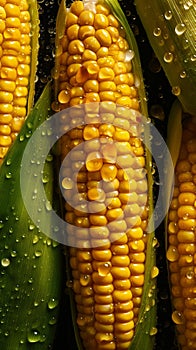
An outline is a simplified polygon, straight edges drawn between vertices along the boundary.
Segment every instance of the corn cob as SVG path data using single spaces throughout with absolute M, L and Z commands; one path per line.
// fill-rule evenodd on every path
M 196 337 L 194 324 L 196 315 L 195 310 L 195 232 L 196 212 L 195 205 L 196 193 L 195 170 L 196 159 L 195 154 L 195 146 L 196 118 L 193 116 L 185 115 L 179 105 L 175 104 L 171 113 L 168 127 L 172 130 L 176 125 L 176 120 L 178 120 L 178 130 L 177 139 L 172 140 L 171 131 L 168 134 L 168 142 L 173 158 L 175 169 L 174 190 L 167 218 L 167 256 L 170 275 L 171 293 L 173 309 L 172 318 L 176 326 L 178 342 L 182 350 L 191 350 L 196 348 L 195 341 Z M 171 148 L 172 144 L 175 145 L 175 151 Z
M 44 172 L 40 170 L 40 154 L 43 150 L 43 144 L 47 144 L 47 137 L 42 136 L 39 143 L 39 153 L 37 157 L 32 148 L 24 165 L 23 155 L 35 130 L 48 116 L 50 108 L 50 97 L 51 85 L 48 85 L 26 120 L 16 140 L 7 153 L 1 166 L 0 175 L 0 190 L 2 204 L 0 208 L 0 313 L 1 317 L 0 342 L 2 350 L 19 349 L 34 349 L 38 350 L 51 348 L 54 340 L 60 302 L 61 286 L 61 250 L 58 244 L 44 234 L 28 213 L 23 200 L 25 193 L 29 193 L 32 212 L 37 213 L 40 220 L 40 206 L 44 198 L 38 199 L 43 186 L 48 199 L 52 204 L 53 186 L 52 163 L 51 154 L 45 161 Z M 21 180 L 21 167 L 23 170 L 23 177 Z M 30 173 L 33 180 L 29 182 Z M 23 183 L 23 193 L 20 187 Z M 44 207 L 41 212 L 44 213 Z
M 69 226 L 67 231 L 69 250 L 69 264 L 71 268 L 71 283 L 74 294 L 76 309 L 76 320 L 80 335 L 79 348 L 92 349 L 128 349 L 133 340 L 137 323 L 141 323 L 146 311 L 147 300 L 150 295 L 149 291 L 144 293 L 145 278 L 146 263 L 154 264 L 154 257 L 147 258 L 148 243 L 152 252 L 152 236 L 146 234 L 150 205 L 146 195 L 149 190 L 146 181 L 146 175 L 150 162 L 146 166 L 146 151 L 141 140 L 141 132 L 136 116 L 141 111 L 146 115 L 145 97 L 142 78 L 137 85 L 138 79 L 132 67 L 140 74 L 140 68 L 137 60 L 130 61 L 138 53 L 128 34 L 130 30 L 119 8 L 117 1 L 74 1 L 66 15 L 63 1 L 60 7 L 57 20 L 56 61 L 54 74 L 56 98 L 52 105 L 55 112 L 70 108 L 68 123 L 63 114 L 60 126 L 65 132 L 70 125 L 71 129 L 60 140 L 62 187 L 67 200 L 73 200 L 71 206 L 66 200 L 65 207 L 65 219 Z M 145 342 L 145 334 L 149 336 L 150 330 L 145 329 L 142 346 L 152 349 L 152 339 Z M 74 197 L 72 191 L 74 178 L 77 178 L 78 193 Z M 152 316 L 151 334 L 156 333 Z M 70 154 L 71 162 L 63 159 Z M 150 299 L 149 311 L 153 303 Z M 142 297 L 144 301 L 141 314 Z M 151 288 L 151 297 L 155 294 Z M 80 123 L 77 128 L 73 126 Z
M 0 75 L 0 163 L 18 134 L 31 106 L 33 96 L 36 65 L 37 61 L 38 41 L 38 12 L 35 0 L 31 1 L 31 3 L 27 0 L 2 0 L 0 3 L 0 64 L 1 68 Z

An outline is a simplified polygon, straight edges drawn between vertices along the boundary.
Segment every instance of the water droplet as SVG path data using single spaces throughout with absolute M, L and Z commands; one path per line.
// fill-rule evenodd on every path
M 57 321 L 55 317 L 53 317 L 49 320 L 49 324 L 52 325 L 56 324 Z
M 6 178 L 7 179 L 13 178 L 12 177 L 12 173 L 11 172 L 7 172 L 5 176 Z
M 17 253 L 14 249 L 12 252 L 11 250 L 11 257 L 16 257 Z
M 35 253 L 35 257 L 40 257 L 42 255 L 42 251 L 41 250 L 37 250 Z
M 98 273 L 99 275 L 104 277 L 104 276 L 108 275 L 111 269 L 111 263 L 103 263 L 105 264 L 101 264 L 98 268 Z
M 176 310 L 172 313 L 172 319 L 175 324 L 179 325 L 184 323 L 184 318 L 182 313 Z
M 157 37 L 161 35 L 161 29 L 158 27 L 154 29 L 153 34 L 153 35 Z
M 28 283 L 32 284 L 33 282 L 33 278 L 32 277 L 28 279 Z
M 166 63 L 171 63 L 173 60 L 173 54 L 171 52 L 167 52 L 165 53 L 163 58 Z
M 80 284 L 83 286 L 87 286 L 91 280 L 91 279 L 90 275 L 82 275 L 80 278 Z
M 55 248 L 58 246 L 59 246 L 59 242 L 58 242 L 54 240 L 52 242 L 52 247 Z M 58 226 L 57 228 L 56 226 L 56 231 L 54 228 L 54 232 L 58 232 L 59 230 Z
M 78 326 L 82 327 L 85 326 L 86 322 L 85 318 L 82 316 L 78 316 L 77 318 L 77 322 Z
M 33 240 L 33 244 L 35 244 L 39 241 L 39 237 L 36 235 L 34 235 Z
M 165 19 L 167 20 L 171 20 L 172 16 L 172 12 L 169 10 L 165 12 Z
M 35 225 L 34 224 L 30 224 L 29 226 L 29 230 L 32 231 L 35 227 Z
M 180 74 L 180 78 L 182 78 L 182 79 L 186 77 L 186 72 L 184 71 L 183 70 Z
M 10 227 L 9 229 L 9 233 L 12 234 L 14 232 L 13 227 Z
M 46 161 L 49 162 L 53 161 L 53 155 L 49 154 L 48 154 L 46 158 Z
M 177 24 L 175 28 L 175 33 L 179 36 L 183 34 L 186 30 L 186 28 L 185 24 L 181 23 L 179 24 Z
M 179 86 L 176 86 L 172 87 L 172 92 L 175 96 L 179 96 L 181 92 L 181 90 Z
M 71 178 L 67 177 L 65 177 L 64 179 L 63 177 L 62 183 L 62 187 L 65 189 L 72 189 L 73 187 L 73 182 Z
M 66 283 L 66 285 L 68 288 L 72 288 L 73 286 L 73 281 L 72 280 L 68 280 Z
M 135 54 L 136 53 L 132 50 L 127 50 L 125 54 L 125 62 L 129 62 L 130 61 L 134 58 Z
M 47 246 L 51 246 L 52 242 L 52 240 L 48 238 L 46 241 Z
M 54 298 L 51 298 L 48 302 L 48 307 L 49 309 L 53 309 L 57 307 L 58 305 L 58 300 Z
M 35 343 L 40 341 L 40 333 L 36 330 L 35 329 L 31 330 L 28 334 L 28 337 L 27 338 L 30 343 Z
M 4 267 L 8 267 L 10 264 L 10 260 L 7 258 L 3 258 L 1 261 L 1 265 Z
M 166 255 L 167 259 L 171 262 L 177 261 L 179 256 L 179 254 L 177 248 L 174 246 L 170 245 L 167 251 Z
M 27 122 L 27 126 L 30 130 L 31 129 L 33 128 L 33 124 L 31 122 Z
M 44 334 L 43 333 L 40 337 L 40 342 L 42 343 L 46 341 L 46 335 Z M 44 327 L 43 326 L 43 328 L 44 328 Z
M 34 300 L 34 305 L 36 308 L 39 304 L 39 302 L 35 301 Z
M 194 272 L 192 271 L 188 271 L 186 274 L 186 278 L 189 280 L 193 279 L 195 276 Z
M 191 61 L 194 62 L 196 61 L 196 54 L 191 56 Z
M 45 205 L 47 211 L 51 211 L 52 210 L 52 206 L 50 201 L 47 201 Z
M 152 246 L 154 247 L 158 246 L 159 242 L 158 244 L 158 241 L 156 237 L 153 238 Z
M 157 329 L 156 327 L 152 327 L 150 330 L 150 333 L 149 333 L 151 336 L 156 335 L 158 330 Z
M 25 137 L 24 135 L 20 135 L 19 139 L 21 142 L 24 141 Z
M 177 233 L 178 227 L 176 222 L 170 222 L 168 228 L 169 233 L 173 233 L 171 234 Z
M 49 179 L 49 175 L 48 174 L 44 174 L 42 180 L 42 181 L 44 184 L 48 183 Z
M 11 165 L 11 159 L 9 157 L 6 162 L 6 165 L 9 165 L 7 166 Z
M 0 228 L 1 230 L 4 226 L 4 225 L 3 221 L 0 221 Z
M 154 266 L 153 266 L 151 270 L 151 278 L 156 278 L 158 276 L 159 272 L 159 271 L 158 267 Z

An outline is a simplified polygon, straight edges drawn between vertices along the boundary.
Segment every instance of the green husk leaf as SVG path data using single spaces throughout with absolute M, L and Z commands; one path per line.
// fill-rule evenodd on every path
M 1 198 L 0 215 L 0 297 L 1 322 L 0 343 L 3 350 L 10 350 L 17 349 L 28 350 L 33 349 L 37 350 L 51 347 L 54 339 L 56 328 L 57 319 L 59 311 L 61 290 L 61 262 L 62 264 L 60 245 L 45 235 L 34 223 L 28 213 L 24 204 L 21 191 L 20 174 L 23 154 L 28 143 L 37 127 L 43 123 L 50 115 L 51 85 L 49 82 L 38 101 L 26 120 L 19 134 L 14 143 L 9 150 L 0 169 L 0 194 Z M 44 167 L 43 178 L 47 178 L 44 184 L 40 180 L 39 176 L 34 176 L 34 182 L 29 183 L 28 175 L 32 170 L 30 165 L 28 168 L 28 173 L 24 181 L 28 184 L 28 191 L 35 189 L 35 197 L 39 194 L 41 185 L 44 189 L 48 199 L 52 204 L 53 190 L 53 163 L 50 156 L 45 160 Z M 33 211 L 38 212 L 39 208 L 35 203 L 39 203 L 32 197 L 32 205 Z M 36 160 L 33 154 L 29 154 L 29 163 L 33 166 Z M 36 169 L 40 170 L 38 164 Z M 47 137 L 45 137 L 45 142 L 47 142 Z M 36 147 L 40 147 L 42 142 Z
M 178 100 L 175 100 L 170 111 L 167 127 L 167 145 L 169 149 L 171 157 L 173 162 L 173 166 L 175 167 L 179 154 L 181 142 L 182 132 L 182 114 L 183 112 L 182 107 Z
M 196 34 L 195 27 L 196 23 L 195 16 L 195 4 L 176 0 L 148 0 L 144 2 L 143 0 L 135 0 L 136 8 L 146 32 L 151 45 L 161 64 L 170 83 L 174 95 L 176 95 L 182 104 L 184 111 L 192 114 L 196 114 L 196 74 L 195 63 L 196 57 L 195 55 L 196 49 L 195 45 L 196 41 Z
M 56 24 L 55 46 L 55 64 L 53 73 L 54 85 L 54 95 L 55 101 L 57 101 L 58 87 L 58 83 L 60 64 L 60 59 L 59 61 L 60 56 L 62 53 L 62 47 L 60 43 L 61 40 L 64 34 L 65 29 L 66 11 L 67 13 L 66 6 L 66 2 L 65 0 L 61 0 L 57 15 Z
M 40 30 L 39 23 L 39 16 L 37 0 L 28 0 L 30 16 L 31 18 L 31 40 L 30 44 L 31 48 L 31 53 L 30 74 L 30 78 L 28 88 L 29 89 L 28 94 L 27 111 L 27 115 L 28 115 L 33 106 L 34 102 L 35 88 L 36 74 L 38 61 L 39 43 L 39 28 Z
M 175 100 L 170 111 L 167 128 L 167 144 L 171 157 L 173 163 L 173 167 L 171 170 L 171 163 L 166 161 L 166 166 L 165 168 L 167 169 L 165 183 L 166 184 L 165 197 L 164 199 L 167 209 L 172 198 L 174 181 L 174 171 L 179 155 L 181 145 L 182 133 L 182 120 L 183 112 L 182 107 L 179 101 Z M 167 250 L 167 224 L 168 218 L 166 215 L 165 222 L 166 248 Z

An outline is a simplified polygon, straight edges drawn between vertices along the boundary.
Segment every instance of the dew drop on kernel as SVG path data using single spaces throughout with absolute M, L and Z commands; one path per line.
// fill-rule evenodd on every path
M 105 264 L 101 264 L 98 269 L 98 273 L 100 276 L 104 276 L 103 277 L 108 275 L 110 271 L 111 267 L 110 263 L 103 263 Z
M 167 251 L 166 255 L 167 259 L 171 262 L 177 261 L 179 256 L 179 254 L 177 248 L 174 246 L 170 245 Z
M 63 178 L 62 182 L 62 186 L 63 188 L 69 190 L 67 189 L 72 189 L 73 187 L 73 182 L 71 178 L 67 177 Z
M 80 278 L 80 284 L 83 286 L 87 286 L 89 283 L 91 279 L 90 275 L 82 275 Z

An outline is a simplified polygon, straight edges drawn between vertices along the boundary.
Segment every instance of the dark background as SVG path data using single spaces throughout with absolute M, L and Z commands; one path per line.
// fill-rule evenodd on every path
M 171 88 L 159 63 L 147 39 L 146 34 L 137 15 L 133 0 L 119 0 L 120 4 L 124 12 L 135 35 L 139 50 L 143 70 L 143 74 L 148 101 L 149 116 L 165 140 L 166 136 L 166 129 L 168 114 L 174 97 L 171 93 Z M 160 272 L 158 277 L 157 286 L 158 299 L 157 304 L 158 308 L 157 321 L 158 332 L 156 336 L 156 341 L 155 350 L 176 350 L 174 334 L 174 327 L 171 318 L 171 308 L 169 296 L 169 291 L 167 277 L 167 271 L 165 253 L 164 230 L 162 223 L 155 233 L 159 243 L 157 249 L 157 265 Z M 57 0 L 38 0 L 40 21 L 40 32 L 39 45 L 40 45 L 35 96 L 35 101 L 37 100 L 47 82 L 51 77 L 51 73 L 54 63 L 54 50 L 55 24 L 56 16 L 59 4 Z M 69 304 L 65 297 L 62 302 L 61 312 L 55 344 L 53 350 L 61 350 L 66 349 L 73 350 L 77 349 L 74 338 L 71 319 L 67 318 L 69 314 Z M 155 171 L 155 183 L 158 176 Z M 70 6 L 70 1 L 67 1 L 67 6 Z M 155 184 L 155 194 L 158 189 Z

